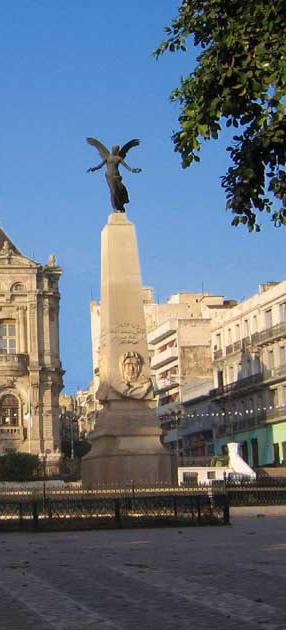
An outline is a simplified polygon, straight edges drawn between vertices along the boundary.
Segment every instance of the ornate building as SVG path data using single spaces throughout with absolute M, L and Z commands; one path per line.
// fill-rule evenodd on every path
M 0 230 L 0 454 L 12 450 L 35 453 L 46 453 L 51 458 L 59 456 L 59 394 L 63 386 L 62 379 L 63 374 L 59 353 L 59 301 L 60 297 L 58 286 L 61 270 L 56 264 L 55 256 L 50 257 L 48 264 L 42 265 L 22 255 L 1 228 Z

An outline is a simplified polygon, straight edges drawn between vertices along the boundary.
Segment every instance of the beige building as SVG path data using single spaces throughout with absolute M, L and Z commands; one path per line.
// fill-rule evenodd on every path
M 259 293 L 239 303 L 203 293 L 179 293 L 174 295 L 164 304 L 155 304 L 150 287 L 143 290 L 144 307 L 151 367 L 158 400 L 158 411 L 165 434 L 165 440 L 173 448 L 186 455 L 221 454 L 228 442 L 240 442 L 243 457 L 252 467 L 278 465 L 286 462 L 286 281 L 276 283 L 267 283 L 260 286 Z M 95 313 L 96 329 L 100 329 L 100 307 L 94 304 L 93 309 Z M 100 348 L 97 342 L 96 351 L 95 371 L 97 370 Z
M 205 380 L 212 378 L 211 327 L 214 318 L 233 307 L 236 302 L 224 300 L 223 296 L 214 296 L 201 292 L 183 292 L 172 295 L 166 303 L 158 304 L 154 302 L 153 291 L 151 287 L 143 287 L 143 300 L 149 353 L 152 376 L 158 404 L 158 412 L 163 429 L 168 430 L 173 422 L 171 414 L 195 391 L 205 384 Z M 97 388 L 100 356 L 100 305 L 92 301 L 91 308 L 92 352 L 93 356 L 94 382 L 94 392 Z
M 59 353 L 59 302 L 60 296 L 58 286 L 61 270 L 56 263 L 55 257 L 51 256 L 46 265 L 39 264 L 23 255 L 0 228 L 0 454 L 12 450 L 35 453 L 48 452 L 50 458 L 59 457 L 59 394 L 62 388 L 63 373 Z
M 286 281 L 276 283 L 267 283 L 260 286 L 259 293 L 247 299 L 228 310 L 218 310 L 211 326 L 213 377 L 209 379 L 201 380 L 199 384 L 189 383 L 185 390 L 181 405 L 171 414 L 170 427 L 165 439 L 171 448 L 185 455 L 198 456 L 212 454 L 220 455 L 224 450 L 227 443 L 235 441 L 240 444 L 241 452 L 245 460 L 255 467 L 264 466 L 278 466 L 286 463 Z
M 94 430 L 97 407 L 97 403 L 92 387 L 88 390 L 78 390 L 74 396 L 76 409 L 79 432 L 80 437 L 84 437 Z
M 148 342 L 151 359 L 151 366 L 158 396 L 158 411 L 161 418 L 174 409 L 174 403 L 182 403 L 188 398 L 190 389 L 200 387 L 200 383 L 212 375 L 211 338 L 211 324 L 218 313 L 228 311 L 233 305 L 234 301 L 227 301 L 221 296 L 213 296 L 206 293 L 183 292 L 172 295 L 166 304 L 145 304 L 145 313 L 148 335 Z
M 77 390 L 75 394 L 68 394 L 62 393 L 60 396 L 59 402 L 61 410 L 61 417 L 68 425 L 68 419 L 72 418 L 77 428 L 77 434 L 79 438 L 83 438 L 88 434 L 93 431 L 95 423 L 96 411 L 96 400 L 92 388 L 85 390 Z M 66 430 L 64 426 L 62 430 Z

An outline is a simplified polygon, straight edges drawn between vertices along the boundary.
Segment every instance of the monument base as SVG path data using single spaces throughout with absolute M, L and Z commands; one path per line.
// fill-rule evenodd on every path
M 157 421 L 155 411 L 149 408 L 145 401 L 132 401 L 114 401 L 106 405 L 99 417 L 95 430 L 91 437 L 92 447 L 89 453 L 82 459 L 82 480 L 84 487 L 92 488 L 102 484 L 121 484 L 150 485 L 164 483 L 175 483 L 174 472 L 172 468 L 172 458 L 162 445 L 160 441 L 161 431 L 157 425 Z

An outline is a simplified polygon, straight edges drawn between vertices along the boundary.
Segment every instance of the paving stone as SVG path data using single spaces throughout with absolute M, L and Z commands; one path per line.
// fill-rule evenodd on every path
M 207 629 L 286 630 L 286 510 L 264 509 L 264 517 L 257 517 L 260 508 L 237 509 L 233 511 L 231 527 L 200 527 L 104 531 L 34 533 L 2 533 L 0 540 L 0 629 L 7 630 L 132 630 L 136 628 L 144 630 L 199 630 Z

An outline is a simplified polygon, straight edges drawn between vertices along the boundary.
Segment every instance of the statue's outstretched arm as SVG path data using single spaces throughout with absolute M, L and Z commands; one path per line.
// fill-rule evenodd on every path
M 142 172 L 142 169 L 140 168 L 133 168 L 129 167 L 127 163 L 123 160 L 122 159 L 121 163 L 127 170 L 133 173 L 138 173 Z
M 100 164 L 94 167 L 89 168 L 87 171 L 87 173 L 89 172 L 93 172 L 102 168 L 106 162 L 106 160 L 103 160 Z

